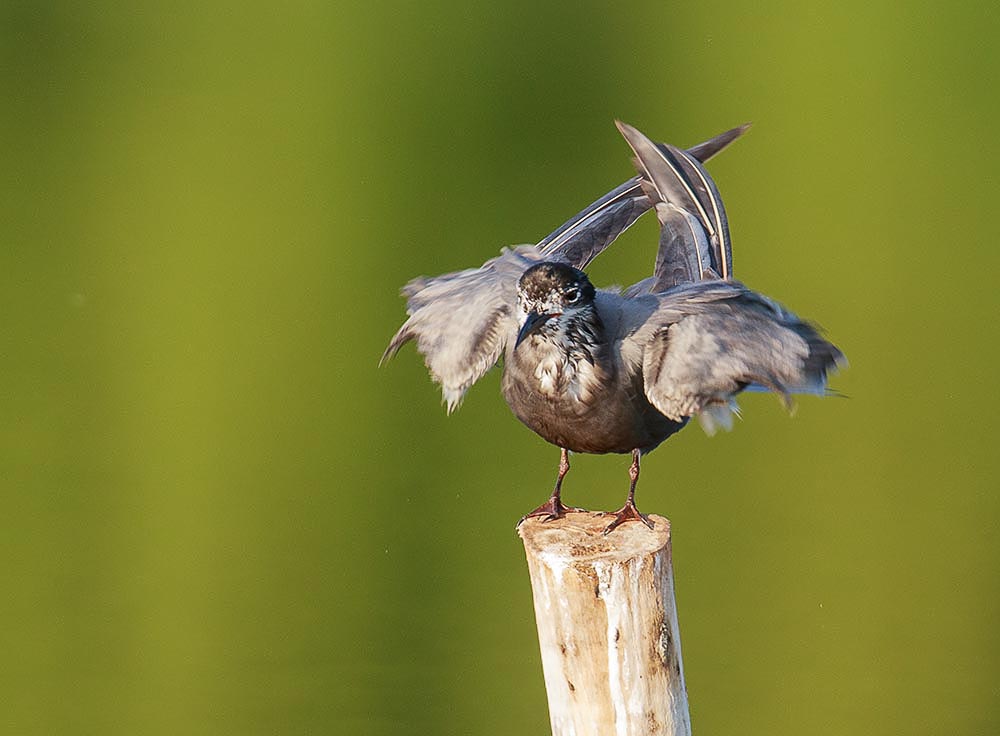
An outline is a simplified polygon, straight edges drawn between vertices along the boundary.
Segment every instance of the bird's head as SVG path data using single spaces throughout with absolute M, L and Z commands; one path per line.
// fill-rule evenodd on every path
M 518 315 L 521 326 L 515 347 L 532 334 L 536 333 L 553 319 L 589 314 L 592 310 L 596 291 L 585 273 L 578 269 L 559 262 L 542 262 L 531 267 L 522 274 L 518 283 Z

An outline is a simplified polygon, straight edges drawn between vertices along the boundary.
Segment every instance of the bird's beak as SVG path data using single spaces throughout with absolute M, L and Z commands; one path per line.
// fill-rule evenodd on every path
M 515 344 L 515 349 L 528 337 L 539 330 L 547 321 L 557 315 L 545 313 L 532 312 L 528 314 L 526 319 L 518 334 Z

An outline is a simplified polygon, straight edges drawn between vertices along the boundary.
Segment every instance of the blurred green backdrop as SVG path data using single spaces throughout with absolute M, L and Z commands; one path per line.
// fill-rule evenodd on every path
M 658 138 L 689 145 L 750 119 L 754 130 L 710 165 L 729 206 L 738 277 L 824 325 L 852 362 L 834 383 L 850 400 L 803 400 L 791 419 L 772 397 L 748 396 L 736 431 L 709 439 L 696 426 L 671 440 L 645 462 L 639 505 L 672 518 L 684 658 L 696 734 L 990 734 L 1000 733 L 1000 551 L 997 442 L 998 194 L 996 2 L 847 2 L 805 5 L 783 0 L 752 4 L 320 3 L 264 4 L 2 3 L 0 14 L 2 193 L 0 200 L 0 502 L 0 729 L 13 734 L 548 734 L 548 722 L 527 577 L 513 522 L 549 493 L 559 454 L 516 422 L 499 396 L 496 372 L 474 388 L 461 412 L 447 419 L 418 357 L 410 348 L 385 370 L 375 363 L 404 313 L 397 289 L 410 277 L 477 265 L 508 243 L 533 242 L 631 172 L 628 151 L 612 125 L 617 116 Z M 577 457 L 566 500 L 595 508 L 617 508 L 625 491 L 627 457 Z M 644 219 L 591 268 L 595 283 L 630 283 L 649 273 L 657 227 Z

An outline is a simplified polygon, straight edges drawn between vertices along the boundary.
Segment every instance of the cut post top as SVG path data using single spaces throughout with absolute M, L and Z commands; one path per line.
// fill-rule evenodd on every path
M 649 516 L 655 527 L 651 530 L 642 523 L 632 522 L 621 525 L 605 536 L 602 532 L 608 524 L 608 516 L 595 512 L 573 512 L 560 519 L 549 521 L 532 518 L 525 519 L 518 528 L 518 532 L 529 552 L 585 563 L 598 559 L 610 562 L 618 562 L 651 555 L 670 544 L 670 522 L 666 518 L 656 515 Z

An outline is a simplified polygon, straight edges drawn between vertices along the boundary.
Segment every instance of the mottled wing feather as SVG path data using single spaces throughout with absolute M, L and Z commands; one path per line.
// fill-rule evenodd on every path
M 533 246 L 523 246 L 505 251 L 480 267 L 431 278 L 417 278 L 403 288 L 409 318 L 390 341 L 382 360 L 390 359 L 408 340 L 415 340 L 434 381 L 440 384 L 449 413 L 459 406 L 466 391 L 498 361 L 508 340 L 517 334 L 517 320 L 513 313 L 517 303 L 516 286 L 520 275 L 542 257 Z
M 827 373 L 844 362 L 843 354 L 814 328 L 777 304 L 737 283 L 717 281 L 686 285 L 659 296 L 660 305 L 636 336 L 644 345 L 642 364 L 646 396 L 656 408 L 672 420 L 702 414 L 708 430 L 717 422 L 726 423 L 735 395 L 749 386 L 756 385 L 778 393 L 787 399 L 793 393 L 825 393 Z

